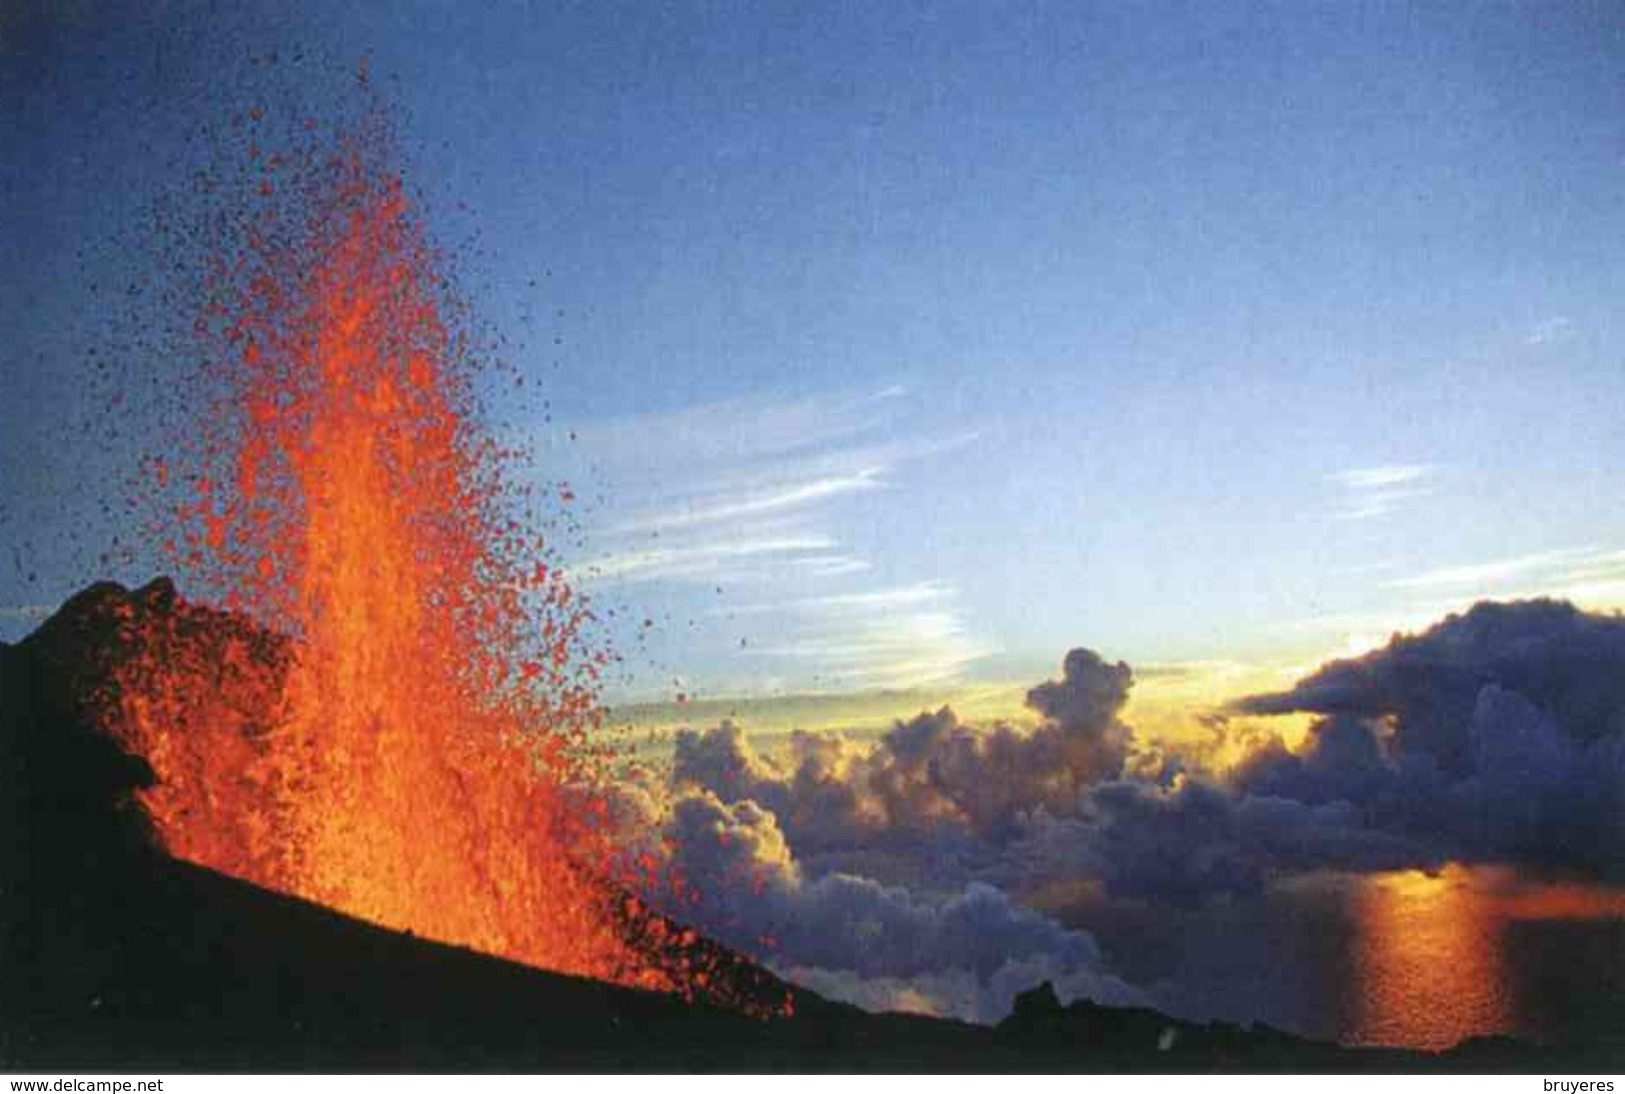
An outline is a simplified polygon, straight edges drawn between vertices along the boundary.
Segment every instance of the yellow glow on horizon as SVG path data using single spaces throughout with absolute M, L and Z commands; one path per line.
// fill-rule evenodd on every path
M 1231 713 L 1228 706 L 1244 696 L 1287 689 L 1302 675 L 1299 665 L 1224 661 L 1155 666 L 1139 676 L 1123 716 L 1143 745 L 1158 740 L 1194 750 L 1215 771 L 1227 770 L 1251 750 L 1253 744 L 1276 734 L 1288 748 L 1298 748 L 1315 716 L 1311 715 L 1257 716 Z M 1222 734 L 1215 728 L 1221 718 L 1224 729 Z
M 1004 721 L 1026 729 L 1036 724 L 1038 717 L 1025 704 L 1025 695 L 1034 682 L 984 683 L 905 691 L 733 698 L 706 698 L 685 703 L 642 704 L 615 709 L 608 724 L 667 737 L 681 727 L 707 728 L 729 718 L 756 740 L 765 743 L 794 731 L 839 732 L 856 741 L 876 739 L 899 721 L 948 706 L 966 724 L 987 727 Z M 1163 743 L 1177 747 L 1215 772 L 1223 772 L 1270 736 L 1278 736 L 1288 748 L 1298 748 L 1315 716 L 1304 714 L 1265 717 L 1230 713 L 1227 706 L 1245 695 L 1288 689 L 1302 674 L 1302 665 L 1232 661 L 1208 661 L 1147 665 L 1140 669 L 1122 715 L 1142 747 Z

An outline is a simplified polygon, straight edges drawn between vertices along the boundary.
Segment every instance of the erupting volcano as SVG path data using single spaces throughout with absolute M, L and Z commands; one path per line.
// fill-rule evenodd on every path
M 608 806 L 590 785 L 606 754 L 593 746 L 598 676 L 610 658 L 581 637 L 588 610 L 546 560 L 542 538 L 515 519 L 509 457 L 485 432 L 476 413 L 475 364 L 392 154 L 387 127 L 375 112 L 355 132 L 274 156 L 250 140 L 249 206 L 228 216 L 234 241 L 213 254 L 197 333 L 207 345 L 195 442 L 150 461 L 161 493 L 185 498 L 153 526 L 185 586 L 217 601 L 226 611 L 187 606 L 154 619 L 133 618 L 102 716 L 120 742 L 150 762 L 159 780 L 142 798 L 166 849 L 177 856 L 392 927 L 543 967 L 645 987 L 728 997 L 702 947 L 629 894 L 654 863 L 625 864 L 603 828 Z

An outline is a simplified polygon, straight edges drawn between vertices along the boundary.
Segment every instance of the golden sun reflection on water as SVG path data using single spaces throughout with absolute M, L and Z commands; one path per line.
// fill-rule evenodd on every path
M 1509 958 L 1508 931 L 1517 924 L 1545 920 L 1581 921 L 1625 918 L 1625 891 L 1591 885 L 1521 880 L 1509 869 L 1448 867 L 1434 876 L 1412 870 L 1363 878 L 1349 897 L 1354 930 L 1349 981 L 1340 1019 L 1344 1042 L 1443 1048 L 1475 1035 L 1518 1032 L 1530 1028 L 1531 1016 L 1521 1012 L 1541 1001 L 1526 998 Z
M 1354 981 L 1342 1024 L 1346 1041 L 1362 1044 L 1406 1044 L 1442 1049 L 1474 1034 L 1512 1031 L 1516 1026 L 1498 916 L 1486 915 L 1469 881 L 1453 868 L 1433 877 L 1414 871 L 1369 878 L 1355 890 L 1350 904 L 1356 929 L 1352 955 Z

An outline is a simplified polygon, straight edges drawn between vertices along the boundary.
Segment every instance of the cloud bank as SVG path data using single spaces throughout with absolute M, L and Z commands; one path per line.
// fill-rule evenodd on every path
M 1329 663 L 1285 692 L 1249 697 L 1236 707 L 1254 714 L 1302 711 L 1320 714 L 1306 749 L 1297 756 L 1277 747 L 1260 753 L 1237 774 L 1236 785 L 1247 792 L 1311 801 L 1343 800 L 1360 807 L 1371 825 L 1428 839 L 1441 853 L 1457 859 L 1529 862 L 1617 878 L 1625 842 L 1625 618 L 1584 612 L 1562 601 L 1538 600 L 1508 603 L 1487 602 L 1363 657 Z
M 1121 1003 L 1146 1002 L 1146 995 L 1117 976 L 1091 937 L 1023 905 L 1023 897 L 1057 884 L 1084 884 L 1115 897 L 1189 907 L 1308 871 L 1361 872 L 1439 866 L 1449 861 L 1522 863 L 1618 878 L 1625 848 L 1625 621 L 1549 600 L 1478 606 L 1360 658 L 1329 663 L 1285 691 L 1249 696 L 1232 708 L 1248 718 L 1305 711 L 1319 716 L 1296 749 L 1268 732 L 1247 737 L 1240 761 L 1216 770 L 1207 758 L 1227 750 L 1138 742 L 1121 715 L 1134 681 L 1130 667 L 1081 648 L 1067 653 L 1060 676 L 1027 691 L 1036 727 L 967 724 L 947 707 L 898 722 L 876 741 L 859 743 L 840 733 L 793 733 L 781 750 L 763 752 L 732 722 L 679 732 L 669 772 L 628 788 L 621 809 L 698 898 L 684 913 L 720 939 L 769 962 L 799 982 L 862 1005 L 997 1021 L 1018 991 L 1050 978 L 1064 994 Z M 1222 717 L 1211 725 L 1216 738 L 1231 731 Z

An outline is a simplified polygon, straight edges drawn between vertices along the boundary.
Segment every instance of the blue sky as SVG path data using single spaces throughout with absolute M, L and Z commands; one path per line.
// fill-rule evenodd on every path
M 606 5 L 251 5 L 228 15 L 181 3 L 153 16 L 7 15 L 0 24 L 0 206 L 0 525 L 0 637 L 24 633 L 37 612 L 93 577 L 104 502 L 130 441 L 85 434 L 87 352 L 108 338 L 106 304 L 86 283 L 147 260 L 109 245 L 200 151 L 186 136 L 247 106 L 251 88 L 282 79 L 337 100 L 361 54 L 397 114 L 406 163 L 480 325 L 505 338 L 514 363 L 544 379 L 549 417 L 531 404 L 503 408 L 501 428 L 536 445 L 538 476 L 572 483 L 580 532 L 561 545 L 566 565 L 625 623 L 629 693 L 839 690 L 1043 677 L 1072 644 L 1140 662 L 1313 656 L 1353 646 L 1483 596 L 1564 592 L 1596 605 L 1625 604 L 1625 519 L 1615 507 L 1625 335 L 1615 315 L 1625 280 L 1625 22 L 1605 4 L 1410 10 L 1398 5 Z M 132 352 L 120 366 L 160 378 L 167 365 Z M 251 63 L 276 50 L 277 74 Z

